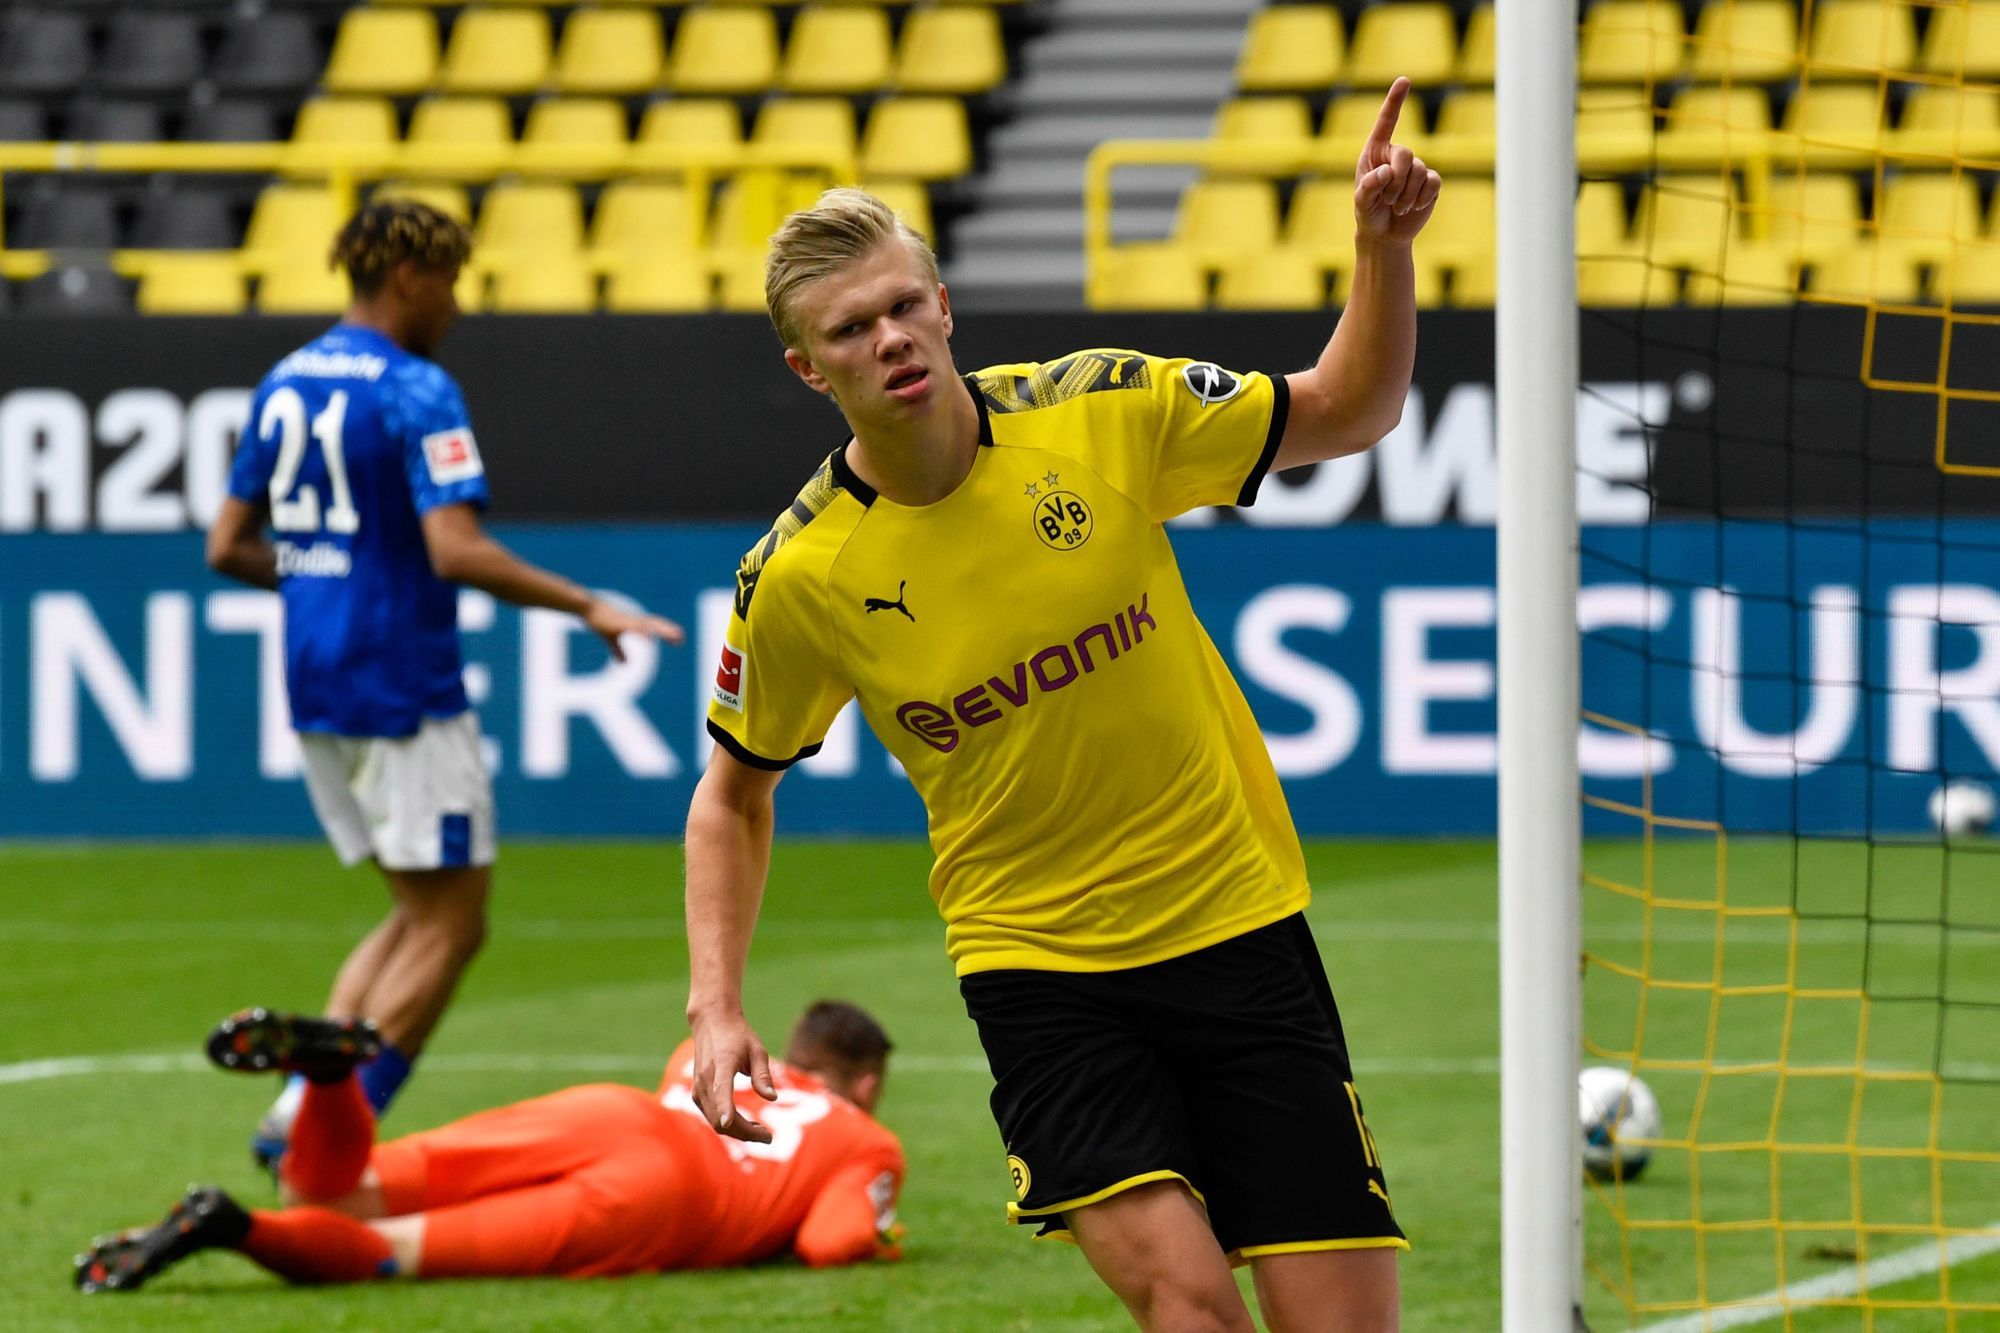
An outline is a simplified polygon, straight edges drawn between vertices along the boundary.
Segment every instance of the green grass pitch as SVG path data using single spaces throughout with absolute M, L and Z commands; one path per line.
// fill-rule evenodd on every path
M 924 882 L 929 856 L 917 843 L 780 843 L 752 964 L 751 1017 L 773 1044 L 802 1003 L 820 994 L 852 998 L 879 1013 L 899 1046 L 881 1113 L 909 1151 L 907 1261 L 897 1266 L 816 1274 L 782 1263 L 755 1271 L 651 1276 L 617 1281 L 405 1284 L 289 1291 L 233 1255 L 201 1255 L 134 1296 L 79 1298 L 69 1286 L 69 1256 L 95 1232 L 153 1220 L 190 1180 L 220 1183 L 254 1206 L 272 1197 L 246 1159 L 247 1132 L 276 1084 L 218 1076 L 195 1063 L 200 1038 L 217 1017 L 245 1003 L 316 1008 L 336 965 L 383 905 L 372 874 L 340 871 L 319 845 L 0 847 L 0 1160 L 10 1165 L 0 1203 L 0 1329 L 239 1329 L 596 1328 L 1123 1329 L 1130 1325 L 1072 1247 L 1034 1242 L 1002 1220 L 1008 1185 L 976 1037 L 963 1014 Z M 1399 1214 L 1417 1245 L 1403 1263 L 1407 1330 L 1482 1331 L 1498 1328 L 1499 1182 L 1494 852 L 1491 843 L 1309 844 L 1317 897 L 1311 915 L 1337 991 Z M 650 1086 L 684 1029 L 685 969 L 677 846 L 508 845 L 498 874 L 491 939 L 385 1130 L 400 1133 L 575 1082 L 613 1080 Z M 1711 1291 L 1746 1297 L 1769 1286 L 1769 1233 L 1757 1254 L 1715 1245 L 1706 1262 Z M 1669 1154 L 1631 1191 L 1637 1213 L 1685 1216 L 1691 1160 Z M 1640 1245 L 1638 1261 L 1661 1291 L 1689 1273 L 1689 1255 L 1665 1239 Z M 1990 1256 L 1951 1271 L 1955 1298 L 2000 1300 L 2000 1263 Z M 1867 1327 L 1882 1333 L 1948 1328 L 1938 1313 L 1880 1311 Z M 1838 1208 L 1845 1179 L 1832 1179 L 1787 1195 L 1787 1206 Z M 1842 1269 L 1841 1259 L 1799 1243 L 1787 1280 Z M 1835 1310 L 1791 1322 L 1805 1333 L 1864 1328 L 1859 1311 Z M 1705 958 L 1714 944 L 1678 922 L 1659 947 Z M 1761 872 L 1754 852 L 1738 854 L 1736 884 L 1781 878 L 1776 859 Z M 1658 1015 L 1655 1033 L 1693 1040 L 1696 1017 Z M 1617 1305 L 1600 1294 L 1591 1305 L 1596 1328 L 1624 1327 Z M 1630 938 L 1632 921 L 1593 919 L 1613 946 Z M 1890 1293 L 1918 1301 L 1938 1290 L 1932 1275 Z M 1711 1166 L 1704 1208 L 1733 1198 Z M 1593 1251 L 1615 1261 L 1617 1238 L 1594 1226 Z M 1683 1088 L 1659 1080 L 1671 1125 Z M 1753 1181 L 1736 1191 L 1747 1212 L 1758 1208 Z

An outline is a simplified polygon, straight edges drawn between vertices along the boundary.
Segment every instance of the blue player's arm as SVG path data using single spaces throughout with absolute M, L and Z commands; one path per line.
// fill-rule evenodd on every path
M 253 586 L 274 590 L 279 586 L 274 549 L 265 532 L 267 511 L 265 506 L 227 495 L 207 535 L 206 562 L 212 570 Z
M 1407 79 L 1398 79 L 1390 90 L 1356 167 L 1356 261 L 1351 295 L 1330 341 L 1312 369 L 1288 376 L 1289 408 L 1283 435 L 1271 467 L 1278 471 L 1365 451 L 1400 422 L 1414 367 L 1416 315 L 1411 244 L 1432 214 L 1440 189 L 1440 175 L 1391 138 L 1410 86 Z
M 422 513 L 421 522 L 429 563 L 439 578 L 479 589 L 513 605 L 540 607 L 573 613 L 605 641 L 616 658 L 624 660 L 618 637 L 625 633 L 645 634 L 675 645 L 685 639 L 681 627 L 665 618 L 615 607 L 568 579 L 520 559 L 485 532 L 474 503 L 445 503 Z

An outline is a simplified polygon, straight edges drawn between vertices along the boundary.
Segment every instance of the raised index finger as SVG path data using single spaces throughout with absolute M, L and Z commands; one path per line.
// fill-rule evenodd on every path
M 1408 78 L 1399 76 L 1388 91 L 1375 123 L 1370 133 L 1366 146 L 1371 150 L 1386 149 L 1391 142 L 1399 119 L 1401 109 L 1412 86 Z

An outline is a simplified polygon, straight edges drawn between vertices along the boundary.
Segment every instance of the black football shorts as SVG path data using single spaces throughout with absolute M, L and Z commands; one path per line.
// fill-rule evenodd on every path
M 1202 1201 L 1218 1241 L 1234 1261 L 1285 1252 L 1407 1245 L 1392 1211 L 1385 1178 L 1352 1076 L 1343 1031 L 1319 953 L 1301 914 L 1190 954 L 1137 968 L 1097 973 L 1010 969 L 972 973 L 960 979 L 962 994 L 980 1035 L 996 1083 L 990 1101 L 1004 1141 L 1017 1201 L 1008 1206 L 1011 1221 L 1040 1223 L 1044 1236 L 1067 1229 L 1062 1215 L 1150 1181 L 1179 1179 Z

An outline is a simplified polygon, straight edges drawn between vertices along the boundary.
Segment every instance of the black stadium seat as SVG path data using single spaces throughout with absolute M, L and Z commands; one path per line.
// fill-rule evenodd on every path
M 236 20 L 230 25 L 212 71 L 218 87 L 231 92 L 300 92 L 317 83 L 324 65 L 324 55 L 309 18 L 302 13 L 268 12 Z
M 107 268 L 98 265 L 67 263 L 54 267 L 23 285 L 17 307 L 25 314 L 86 315 L 125 314 L 132 310 L 131 296 L 125 283 Z
M 186 182 L 175 183 L 163 176 L 145 197 L 133 226 L 130 244 L 141 249 L 233 249 L 239 244 L 242 229 L 231 208 L 230 190 Z
M 120 243 L 113 197 L 101 189 L 64 182 L 57 178 L 45 177 L 36 180 L 26 193 L 21 218 L 8 238 L 11 245 L 28 249 L 113 249 Z
M 0 26 L 0 94 L 66 92 L 83 84 L 91 64 L 91 47 L 87 23 L 84 15 L 53 10 L 14 9 Z
M 69 106 L 62 137 L 70 140 L 98 142 L 157 142 L 163 138 L 163 117 L 159 108 L 151 102 L 88 97 L 79 99 Z
M 41 103 L 37 100 L 8 98 L 0 101 L 0 142 L 41 142 L 48 138 L 47 117 Z
M 119 13 L 110 24 L 104 53 L 97 70 L 97 85 L 110 92 L 137 93 L 162 93 L 190 87 L 203 75 L 204 60 L 199 25 L 194 14 L 176 12 Z
M 254 98 L 234 98 L 194 105 L 189 109 L 181 135 L 182 140 L 193 142 L 269 142 L 280 138 L 277 113 L 268 102 Z

